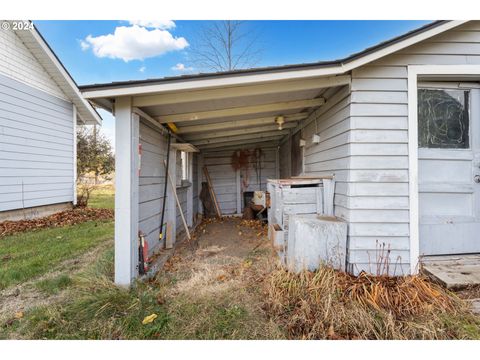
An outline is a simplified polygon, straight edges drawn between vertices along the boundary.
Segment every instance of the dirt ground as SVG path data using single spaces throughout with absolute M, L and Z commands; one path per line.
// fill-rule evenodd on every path
M 98 246 L 78 257 L 74 259 L 69 259 L 63 262 L 57 267 L 43 276 L 34 279 L 18 285 L 0 291 L 0 324 L 15 313 L 23 313 L 33 308 L 51 304 L 62 301 L 66 293 L 60 292 L 57 294 L 47 294 L 41 291 L 35 286 L 39 281 L 52 279 L 62 274 L 67 274 L 71 276 L 79 273 L 88 266 L 97 260 L 97 254 L 102 252 L 113 245 L 113 240 L 104 243 Z
M 262 309 L 264 297 L 263 288 L 259 285 L 275 266 L 276 262 L 267 238 L 267 227 L 256 221 L 244 221 L 239 218 L 229 217 L 219 220 L 212 220 L 202 223 L 196 230 L 191 242 L 185 241 L 177 247 L 174 255 L 157 275 L 155 280 L 161 283 L 169 280 L 169 285 L 165 287 L 165 301 L 173 308 L 178 307 L 177 312 L 183 314 L 184 321 L 191 321 L 190 325 L 183 324 L 184 333 L 180 335 L 185 338 L 195 337 L 206 328 L 210 331 L 211 318 L 216 316 L 211 309 L 217 309 L 224 313 L 230 312 L 239 318 L 232 321 L 238 328 L 238 338 L 282 338 L 283 336 L 277 325 L 268 319 Z M 190 318 L 186 316 L 191 306 L 204 314 L 197 313 Z M 206 336 L 213 338 L 222 333 L 220 328 L 219 333 Z

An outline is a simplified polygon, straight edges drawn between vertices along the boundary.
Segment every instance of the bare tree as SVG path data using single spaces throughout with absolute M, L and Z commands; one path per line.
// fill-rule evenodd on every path
M 195 66 L 201 70 L 212 71 L 227 71 L 251 67 L 255 66 L 260 60 L 261 51 L 258 33 L 248 26 L 247 22 L 241 21 L 226 20 L 224 21 L 214 21 L 202 27 L 192 45 L 190 52 Z

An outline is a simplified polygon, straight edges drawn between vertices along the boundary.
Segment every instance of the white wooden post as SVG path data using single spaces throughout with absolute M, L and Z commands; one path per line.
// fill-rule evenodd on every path
M 204 157 L 203 153 L 198 154 L 197 171 L 197 178 L 198 184 L 197 188 L 198 196 L 198 212 L 203 215 L 203 206 L 202 202 L 200 198 L 200 194 L 202 189 L 203 175 L 203 171 Z
M 73 205 L 76 206 L 77 202 L 77 175 L 78 177 L 77 170 L 77 109 L 75 105 L 71 105 L 73 106 Z
M 176 237 L 176 201 L 172 187 L 176 185 L 176 176 L 177 178 L 176 169 L 176 154 L 177 150 L 172 148 L 170 149 L 169 168 L 168 172 L 172 181 L 168 183 L 167 190 L 167 207 L 166 211 L 167 233 L 166 245 L 165 246 L 167 249 L 172 248 L 175 243 Z M 171 139 L 172 144 L 176 140 Z M 168 181 L 168 179 L 165 180 Z
M 116 128 L 115 133 L 116 152 L 115 157 L 115 259 L 115 284 L 123 286 L 129 286 L 138 273 L 138 154 L 139 132 L 139 116 L 132 113 L 131 98 L 127 97 L 116 98 L 115 105 Z
M 186 218 L 187 224 L 189 227 L 193 226 L 193 175 L 192 177 L 193 171 L 193 153 L 186 152 L 187 170 L 187 178 L 190 184 L 188 188 L 187 189 L 187 214 Z

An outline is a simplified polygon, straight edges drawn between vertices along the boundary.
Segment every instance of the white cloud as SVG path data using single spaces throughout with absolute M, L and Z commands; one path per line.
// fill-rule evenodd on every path
M 181 50 L 185 48 L 189 45 L 186 39 L 182 37 L 174 37 L 169 31 L 156 28 L 152 30 L 136 25 L 131 26 L 121 26 L 116 28 L 113 34 L 101 35 L 96 37 L 89 35 L 80 43 L 83 50 L 91 48 L 95 56 L 102 58 L 106 57 L 114 59 L 121 59 L 127 62 L 133 60 L 142 60 L 146 58 L 158 56 L 171 51 Z
M 193 71 L 193 67 L 187 67 L 182 63 L 177 63 L 176 65 L 171 68 L 171 69 L 175 71 L 184 72 Z
M 146 68 L 147 67 L 143 66 L 139 68 L 139 71 L 143 73 L 144 71 L 145 73 Z
M 133 20 L 135 21 L 130 21 L 128 22 L 132 25 L 137 25 L 143 27 L 159 29 L 165 30 L 166 29 L 172 29 L 176 27 L 176 25 L 173 21 L 169 20 Z
M 90 48 L 90 44 L 83 40 L 79 40 L 80 45 L 82 50 L 84 51 Z

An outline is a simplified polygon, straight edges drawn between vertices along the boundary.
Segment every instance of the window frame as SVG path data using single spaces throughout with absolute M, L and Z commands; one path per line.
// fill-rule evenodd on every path
M 421 146 L 419 142 L 420 138 L 420 133 L 419 128 L 420 124 L 419 109 L 419 101 L 417 100 L 416 113 L 417 111 L 417 146 L 419 150 L 428 151 L 444 150 L 453 151 L 472 151 L 472 140 L 471 109 L 471 88 L 465 88 L 457 86 L 449 86 L 443 83 L 442 86 L 433 86 L 430 84 L 425 84 L 419 83 L 417 89 L 417 99 L 420 99 L 418 95 L 420 90 L 443 91 L 457 91 L 468 92 L 468 103 L 466 109 L 468 117 L 468 147 L 429 147 Z

